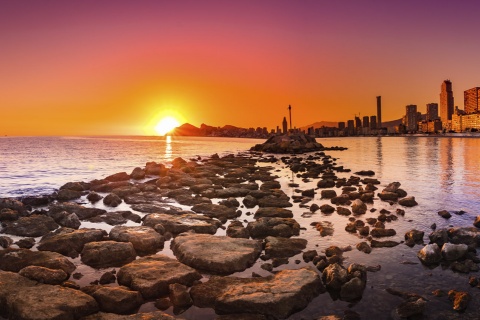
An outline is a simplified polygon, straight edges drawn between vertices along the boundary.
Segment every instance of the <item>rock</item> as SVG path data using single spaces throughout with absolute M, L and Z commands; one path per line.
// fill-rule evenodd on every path
M 228 237 L 235 238 L 243 238 L 247 239 L 250 237 L 247 229 L 243 226 L 242 222 L 238 221 L 232 221 L 227 228 L 226 233 Z
M 425 310 L 426 305 L 426 301 L 422 298 L 418 298 L 418 299 L 413 298 L 403 302 L 395 308 L 395 314 L 402 318 L 406 318 L 414 316 L 423 314 Z
M 468 250 L 468 246 L 465 244 L 456 244 L 446 243 L 442 246 L 441 253 L 444 259 L 448 261 L 452 261 L 457 260 L 465 256 Z
M 315 194 L 315 193 L 314 189 L 310 189 L 302 191 L 301 195 L 304 197 L 314 198 Z
M 142 295 L 137 291 L 133 291 L 126 287 L 121 286 L 115 287 L 102 286 L 98 286 L 95 291 L 91 294 L 95 299 L 100 307 L 100 310 L 104 312 L 109 312 L 117 314 L 129 314 L 133 312 L 137 311 L 143 302 Z
M 405 233 L 405 240 L 407 241 L 411 241 L 414 243 L 423 243 L 423 241 L 424 233 L 425 232 L 413 229 Z
M 347 282 L 348 278 L 348 274 L 347 270 L 340 265 L 336 263 L 331 264 L 325 268 L 322 274 L 323 279 L 327 289 L 335 291 L 340 291 L 343 284 Z
M 122 199 L 117 195 L 113 193 L 109 193 L 104 199 L 103 197 L 103 202 L 106 206 L 115 207 L 116 207 L 122 203 Z
M 370 244 L 372 248 L 379 248 L 390 247 L 394 247 L 400 244 L 399 242 L 393 241 L 379 241 L 372 239 Z
M 396 231 L 393 229 L 375 228 L 373 228 L 370 233 L 373 237 L 387 237 L 396 235 Z
M 314 260 L 314 258 L 318 256 L 318 252 L 315 250 L 308 250 L 303 253 L 303 259 L 305 262 L 309 262 Z
M 314 223 L 315 227 L 319 232 L 321 237 L 329 236 L 333 235 L 334 231 L 333 225 L 332 223 L 327 221 L 322 221 L 324 222 L 318 222 Z
M 179 261 L 191 267 L 215 273 L 224 274 L 230 274 L 238 271 L 242 271 L 251 266 L 257 259 L 262 251 L 262 247 L 260 242 L 253 240 L 201 234 L 184 233 L 177 236 L 171 243 L 171 249 Z
M 175 308 L 188 308 L 193 305 L 193 302 L 188 291 L 186 286 L 181 284 L 175 283 L 169 285 L 169 294 L 170 300 L 174 307 Z
M 254 314 L 260 314 L 277 319 L 284 319 L 293 313 L 306 307 L 310 301 L 320 293 L 325 291 L 320 278 L 315 270 L 310 268 L 304 268 L 296 270 L 283 270 L 272 276 L 260 278 L 247 278 L 225 277 L 212 276 L 207 282 L 197 284 L 193 286 L 190 292 L 195 306 L 214 308 L 217 313 L 224 314 L 249 313 Z
M 246 195 L 243 200 L 242 202 L 245 206 L 247 208 L 253 208 L 258 205 L 258 200 L 252 196 L 250 195 Z
M 21 216 L 22 216 L 26 215 L 28 211 L 24 204 L 21 202 L 17 200 L 9 198 L 0 198 L 0 211 L 3 209 L 9 209 L 16 212 Z
M 141 193 L 141 191 L 138 187 L 134 186 L 122 186 L 124 187 L 119 187 L 112 190 L 112 194 L 114 194 L 121 198 L 125 198 L 126 196 L 134 194 Z
M 371 176 L 375 175 L 375 172 L 371 170 L 362 170 L 354 173 L 357 175 L 364 176 Z
M 335 181 L 330 179 L 322 179 L 324 180 L 319 180 L 317 183 L 317 187 L 321 189 L 331 188 L 335 186 Z
M 85 264 L 92 267 L 97 268 L 119 267 L 136 259 L 136 253 L 132 243 L 128 242 L 104 241 L 99 242 L 90 242 L 84 245 L 81 255 L 81 261 Z
M 393 182 L 389 184 L 383 189 L 383 191 L 388 192 L 394 193 L 398 190 L 401 185 L 401 183 L 397 182 Z
M 443 218 L 447 219 L 451 218 L 451 214 L 446 210 L 441 210 L 443 211 L 439 211 L 438 214 L 440 216 Z
M 126 181 L 130 180 L 130 175 L 129 175 L 125 172 L 121 172 L 109 176 L 104 179 L 110 182 L 113 182 Z
M 28 237 L 37 237 L 42 236 L 59 227 L 58 226 L 53 219 L 45 215 L 35 214 L 27 217 L 21 217 L 15 221 L 7 221 L 3 222 L 4 228 L 0 231 L 2 233 L 19 236 Z
M 417 205 L 419 204 L 415 201 L 415 197 L 411 196 L 412 197 L 407 197 L 403 198 L 398 201 L 399 204 L 406 207 L 412 207 Z
M 168 287 L 170 284 L 177 283 L 189 286 L 202 277 L 197 271 L 175 260 L 163 255 L 158 254 L 138 259 L 120 268 L 117 274 L 117 280 L 119 284 L 129 287 L 140 292 L 145 299 L 149 299 L 159 297 L 168 294 L 169 290 Z
M 154 254 L 163 248 L 165 239 L 158 233 L 152 228 L 147 226 L 134 226 L 130 227 L 124 226 L 116 226 L 110 231 L 109 235 L 110 239 L 120 242 L 131 242 L 136 252 L 140 255 Z
M 15 242 L 16 245 L 20 248 L 30 249 L 31 248 L 35 245 L 36 242 L 34 238 L 24 238 Z
M 332 204 L 337 205 L 350 205 L 351 203 L 351 202 L 350 198 L 348 194 L 342 194 L 340 195 L 335 197 L 330 200 Z
M 361 200 L 357 199 L 353 201 L 352 206 L 352 212 L 355 214 L 365 214 L 367 210 L 367 207 Z
M 368 244 L 367 242 L 361 242 L 357 244 L 356 247 L 358 250 L 368 254 L 370 253 L 372 249 L 371 248 Z
M 461 243 L 474 246 L 480 246 L 480 229 L 473 227 L 457 227 L 448 229 L 448 237 L 450 238 L 450 242 L 457 244 Z
M 320 211 L 325 214 L 330 214 L 334 212 L 335 210 L 335 208 L 327 204 L 323 204 L 325 205 L 320 206 Z
M 339 215 L 348 216 L 352 214 L 352 213 L 349 208 L 341 207 L 340 206 L 336 208 L 337 212 Z
M 39 266 L 51 269 L 58 269 L 62 270 L 69 275 L 76 269 L 75 265 L 62 255 L 55 252 L 32 251 L 27 249 L 16 249 L 8 248 L 10 249 L 0 250 L 0 268 L 1 270 L 17 272 L 26 267 L 31 266 Z
M 329 199 L 333 198 L 337 196 L 337 194 L 335 190 L 322 190 L 321 193 L 321 198 L 324 199 Z
M 453 302 L 453 309 L 460 312 L 464 311 L 467 307 L 471 299 L 471 295 L 466 292 L 459 291 L 455 290 L 450 290 L 448 293 L 449 300 Z
M 340 296 L 341 300 L 348 301 L 355 301 L 361 299 L 363 292 L 365 288 L 365 284 L 361 279 L 357 277 L 354 277 L 341 286 L 340 292 Z
M 156 213 L 146 215 L 144 220 L 143 225 L 154 228 L 159 224 L 163 226 L 166 232 L 170 232 L 174 235 L 185 232 L 192 231 L 196 233 L 200 233 L 215 234 L 217 230 L 222 224 L 220 221 L 204 216 L 191 213 L 180 214 L 176 215 Z
M 13 241 L 10 237 L 4 236 L 0 236 L 0 247 L 4 248 L 8 248 L 13 242 Z
M 130 178 L 136 180 L 140 180 L 145 178 L 146 172 L 145 170 L 139 167 L 135 167 L 130 175 Z
M 448 232 L 446 229 L 438 229 L 429 234 L 429 238 L 431 243 L 436 243 L 439 247 L 443 246 L 443 244 L 449 241 Z
M 53 216 L 59 212 L 66 211 L 70 213 L 75 213 L 80 220 L 88 219 L 89 218 L 106 213 L 106 210 L 95 208 L 87 208 L 78 204 L 72 203 L 62 203 L 58 204 L 55 204 L 50 207 L 48 215 Z
M 113 272 L 106 272 L 100 277 L 99 282 L 99 284 L 103 285 L 106 284 L 115 283 L 116 281 L 116 277 Z
M 320 208 L 317 204 L 313 203 L 310 207 L 309 210 L 310 208 L 310 212 L 314 213 L 320 209 Z
M 19 271 L 20 275 L 35 281 L 46 284 L 56 285 L 60 284 L 66 280 L 67 280 L 69 276 L 63 270 L 59 269 L 52 269 L 39 266 L 27 266 Z
M 64 189 L 57 191 L 56 199 L 59 201 L 68 201 L 78 199 L 82 196 L 82 192 L 73 190 Z
M 43 284 L 30 280 L 15 273 L 0 271 L 0 308 L 2 315 L 12 319 L 32 320 L 45 319 L 78 319 L 97 312 L 98 306 L 94 299 L 88 295 L 80 291 L 64 287 Z
M 292 239 L 277 237 L 267 237 L 265 240 L 265 252 L 268 256 L 276 258 L 281 257 L 279 258 L 286 257 L 291 257 L 301 252 L 305 249 L 307 244 L 307 240 L 303 239 Z
M 437 264 L 439 263 L 442 257 L 440 247 L 435 243 L 431 244 L 428 244 L 417 253 L 417 257 L 426 265 L 430 265 Z
M 247 226 L 249 233 L 252 238 L 264 238 L 268 236 L 281 237 L 289 237 L 299 235 L 300 230 L 300 226 L 297 221 L 291 218 L 259 218 L 257 221 L 249 222 Z
M 82 320 L 172 320 L 176 319 L 176 318 L 160 311 L 152 311 L 154 312 L 138 313 L 130 315 L 124 315 L 120 316 L 116 314 L 100 312 L 86 317 L 82 318 Z
M 255 213 L 254 218 L 256 219 L 264 217 L 270 217 L 289 218 L 293 218 L 293 212 L 290 210 L 282 208 L 272 207 L 263 207 L 258 209 Z
M 396 202 L 398 199 L 398 195 L 396 193 L 383 191 L 382 192 L 377 194 L 380 199 L 384 201 L 392 201 Z
M 92 191 L 87 195 L 87 199 L 92 203 L 95 203 L 101 200 L 102 198 L 103 200 L 103 196 L 102 196 L 97 193 L 93 191 Z
M 214 204 L 200 203 L 202 204 L 197 204 L 192 207 L 192 211 L 197 213 L 201 213 L 208 217 L 217 219 L 224 223 L 229 219 L 233 219 L 239 216 L 239 214 L 235 209 L 227 207 L 223 205 Z
M 274 207 L 283 208 L 290 207 L 294 206 L 289 202 L 289 199 L 280 197 L 272 196 L 266 196 L 259 199 L 258 198 L 258 203 L 259 207 Z
M 82 183 L 78 182 L 69 182 L 60 187 L 60 190 L 66 189 L 68 190 L 81 191 L 85 191 L 86 189 L 84 185 Z
M 474 223 L 473 224 L 475 227 L 480 228 L 480 216 L 477 216 L 475 219 Z
M 8 208 L 4 208 L 0 210 L 0 221 L 4 221 L 7 220 L 12 221 L 16 220 L 20 217 L 19 213 L 15 210 L 13 210 Z
M 40 241 L 38 248 L 41 251 L 53 251 L 72 258 L 76 258 L 82 251 L 85 244 L 91 242 L 103 240 L 107 235 L 106 231 L 99 229 L 84 229 L 76 230 L 69 228 L 61 228 L 44 236 Z

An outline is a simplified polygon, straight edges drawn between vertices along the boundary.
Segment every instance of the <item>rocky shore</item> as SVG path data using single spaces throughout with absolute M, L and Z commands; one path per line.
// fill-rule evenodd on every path
M 479 269 L 480 217 L 472 220 L 469 227 L 430 228 L 419 230 L 407 227 L 414 217 L 410 211 L 419 204 L 398 182 L 377 180 L 372 170 L 353 172 L 336 164 L 336 159 L 324 153 L 324 147 L 314 141 L 305 140 L 303 145 L 293 141 L 269 141 L 244 154 L 190 159 L 175 158 L 169 167 L 155 162 L 93 181 L 65 183 L 55 194 L 14 199 L 0 199 L 0 317 L 7 319 L 148 319 L 198 318 L 199 313 L 210 319 L 367 319 L 374 317 L 385 319 L 478 319 L 480 285 L 475 274 Z M 427 294 L 402 290 L 406 277 L 396 286 L 374 291 L 380 276 L 391 280 L 394 261 L 404 255 L 416 258 L 399 263 L 404 268 L 455 275 L 455 288 L 449 282 Z M 385 299 L 383 305 L 361 305 L 365 295 L 370 301 Z M 440 208 L 434 219 L 449 219 L 449 213 Z

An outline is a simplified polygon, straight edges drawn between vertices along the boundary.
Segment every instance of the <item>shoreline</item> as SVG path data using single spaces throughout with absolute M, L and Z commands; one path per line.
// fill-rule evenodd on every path
M 155 255 L 166 255 L 172 259 L 183 255 L 181 249 L 169 249 L 176 234 L 169 219 L 186 214 L 181 210 L 189 210 L 188 223 L 192 228 L 192 218 L 205 217 L 212 220 L 202 219 L 202 226 L 207 222 L 216 227 L 213 237 L 221 237 L 234 234 L 244 235 L 248 232 L 252 241 L 262 241 L 263 245 L 261 255 L 254 254 L 257 258 L 243 270 L 231 273 L 242 278 L 253 279 L 282 274 L 288 270 L 317 270 L 318 279 L 313 273 L 309 275 L 316 289 L 308 293 L 310 302 L 301 312 L 292 312 L 301 306 L 292 309 L 289 319 L 302 316 L 311 317 L 328 314 L 339 315 L 349 309 L 339 302 L 351 300 L 360 306 L 349 310 L 364 318 L 369 314 L 383 313 L 386 306 L 392 312 L 398 312 L 399 300 L 382 307 L 377 305 L 369 307 L 364 303 L 371 303 L 379 293 L 369 287 L 383 286 L 377 279 L 387 279 L 391 272 L 382 270 L 392 268 L 391 263 L 385 260 L 385 255 L 394 260 L 398 259 L 396 251 L 410 258 L 409 263 L 417 263 L 410 268 L 423 270 L 415 256 L 423 245 L 408 247 L 400 240 L 408 228 L 409 207 L 402 206 L 392 200 L 382 201 L 377 197 L 382 188 L 389 186 L 388 182 L 375 181 L 374 175 L 354 174 L 335 165 L 336 159 L 319 152 L 295 156 L 279 155 L 261 157 L 257 154 L 246 152 L 240 155 L 202 159 L 203 166 L 211 167 L 211 171 L 191 162 L 174 160 L 172 168 L 153 163 L 136 172 L 147 171 L 154 174 L 147 178 L 133 179 L 133 174 L 115 174 L 105 181 L 91 183 L 85 191 L 86 183 L 72 183 L 64 185 L 61 192 L 62 201 L 82 204 L 87 210 L 39 200 L 38 215 L 51 218 L 58 223 L 75 213 L 82 226 L 95 227 L 110 233 L 116 224 L 110 225 L 107 221 L 133 227 L 146 226 L 145 221 L 153 219 L 152 212 L 166 212 L 156 221 L 163 221 L 163 230 L 154 223 L 148 225 L 164 238 L 164 248 Z M 324 274 L 328 267 L 344 272 L 351 263 L 364 263 L 365 270 L 360 267 L 358 276 L 349 275 L 352 284 L 344 295 L 336 298 L 338 302 L 329 310 L 316 310 L 317 301 L 330 301 L 330 296 L 337 296 L 340 288 L 329 286 Z M 108 270 L 122 268 L 109 266 L 96 269 L 82 263 L 75 258 L 76 269 L 85 273 L 83 278 L 76 280 L 72 271 L 69 286 L 79 291 L 74 282 L 85 288 L 79 292 L 95 295 L 86 289 L 91 281 L 99 280 Z M 280 221 L 285 233 L 264 236 L 255 234 L 258 222 L 266 220 Z M 297 247 L 301 239 L 308 241 L 302 250 L 292 249 L 294 253 L 285 260 L 281 253 L 289 246 Z M 395 234 L 382 237 L 371 236 L 372 229 L 398 230 Z M 198 309 L 198 302 L 179 316 L 192 317 L 206 309 Z M 353 205 L 364 195 L 365 212 L 355 214 Z M 153 300 L 139 307 L 142 312 L 154 312 Z M 94 191 L 103 198 L 93 204 L 85 198 Z M 354 247 L 365 241 L 372 251 L 367 254 Z M 440 306 L 441 312 L 448 312 L 441 301 L 430 301 L 436 297 L 429 297 L 429 304 Z M 102 201 L 109 196 L 120 203 L 116 206 L 108 205 Z M 475 316 L 475 303 L 471 302 L 465 315 Z M 326 195 L 326 190 L 335 191 L 338 203 L 334 204 L 331 197 Z M 32 214 L 32 210 L 27 210 L 17 218 L 29 218 Z M 19 242 L 25 236 L 14 236 L 3 234 Z M 468 291 L 468 277 L 464 276 L 463 288 Z M 212 207 L 198 209 L 198 205 L 209 204 L 208 198 L 211 202 Z M 125 217 L 118 212 L 130 210 L 133 214 Z M 58 218 L 58 206 L 67 213 Z M 112 240 L 111 234 L 106 238 L 103 234 L 100 242 Z M 372 248 L 373 243 L 377 246 L 393 246 L 393 248 Z M 258 203 L 254 206 L 246 203 L 245 198 Z M 367 219 L 374 217 L 377 221 L 371 226 Z M 36 236 L 34 248 L 43 242 Z M 376 185 L 380 189 L 365 197 Z M 88 254 L 81 250 L 75 254 L 81 257 Z M 168 313 L 175 314 L 175 309 L 169 306 Z M 279 279 L 274 277 L 270 285 L 275 285 Z M 258 285 L 261 292 L 258 279 L 248 285 Z M 274 317 L 282 318 L 286 315 L 274 313 Z M 379 216 L 383 221 L 383 229 L 378 223 Z M 270 306 L 270 310 L 261 312 L 279 312 Z M 207 275 L 213 272 L 205 270 L 199 269 Z M 419 242 L 425 244 L 425 235 Z M 61 248 L 57 242 L 52 248 Z M 193 284 L 196 290 L 200 290 L 198 284 Z M 350 231 L 342 230 L 346 224 Z M 431 310 L 420 301 L 424 309 Z M 196 212 L 189 211 L 197 205 Z M 169 197 L 174 203 L 165 202 Z M 260 207 L 258 201 L 266 201 Z M 232 225 L 232 220 L 241 222 Z M 213 320 L 215 314 L 208 313 Z M 371 230 L 365 235 L 366 227 Z M 261 216 L 257 215 L 259 210 L 263 212 Z M 18 246 L 10 244 L 14 250 Z M 203 188 L 201 182 L 207 182 Z M 427 234 L 430 230 L 421 230 Z M 375 268 L 380 263 L 383 267 Z M 299 224 L 296 228 L 293 221 Z M 187 259 L 185 263 L 193 263 Z M 223 222 L 220 226 L 216 221 Z

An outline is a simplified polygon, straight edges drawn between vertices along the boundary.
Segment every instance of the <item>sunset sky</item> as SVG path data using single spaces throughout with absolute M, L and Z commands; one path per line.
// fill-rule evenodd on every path
M 438 102 L 442 80 L 449 79 L 453 82 L 455 104 L 463 109 L 463 91 L 480 85 L 480 1 L 386 1 L 382 0 L 228 1 L 130 1 L 0 0 L 0 135 L 59 135 L 154 134 L 153 128 L 160 119 L 168 115 L 197 126 L 203 123 L 216 126 L 264 127 L 275 128 L 287 114 L 287 105 L 292 104 L 294 126 L 300 127 L 319 121 L 346 121 L 356 114 L 373 115 L 376 111 L 376 95 L 382 95 L 384 121 L 397 119 L 403 116 L 406 104 L 417 104 L 420 112 L 425 113 L 425 103 Z

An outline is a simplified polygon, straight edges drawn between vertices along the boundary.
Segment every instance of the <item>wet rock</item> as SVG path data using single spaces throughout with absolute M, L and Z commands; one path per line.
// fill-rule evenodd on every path
M 422 244 L 423 242 L 424 233 L 425 232 L 413 229 L 405 233 L 405 240 L 407 245 L 411 247 L 412 247 L 416 244 Z
M 226 233 L 228 237 L 235 238 L 243 238 L 247 239 L 250 237 L 247 229 L 243 226 L 242 222 L 238 221 L 232 221 L 227 228 Z
M 59 201 L 68 201 L 78 199 L 82 196 L 82 192 L 73 190 L 63 189 L 61 190 L 59 190 L 56 195 L 56 199 Z
M 412 207 L 417 205 L 419 204 L 415 201 L 415 197 L 411 196 L 410 197 L 406 197 L 399 200 L 398 203 L 403 206 L 408 207 Z
M 456 227 L 448 229 L 448 234 L 451 243 L 459 244 L 461 243 L 474 246 L 480 246 L 480 229 L 473 227 Z
M 291 257 L 301 252 L 305 249 L 307 244 L 307 240 L 303 239 L 292 239 L 277 237 L 267 237 L 265 240 L 265 252 L 268 256 L 276 258 L 281 257 L 279 258 L 286 257 Z
M 310 207 L 309 210 L 310 208 L 310 212 L 314 213 L 320 209 L 320 208 L 317 204 L 313 203 Z
M 52 269 L 39 266 L 27 266 L 19 271 L 20 275 L 25 277 L 45 284 L 56 285 L 60 284 L 66 280 L 67 280 L 69 276 L 63 270 L 59 269 Z
M 118 271 L 117 276 L 118 283 L 131 288 L 140 292 L 145 299 L 156 298 L 169 293 L 168 285 L 177 283 L 189 286 L 201 278 L 200 274 L 192 268 L 166 256 L 157 254 L 138 259 L 124 266 Z
M 357 175 L 364 176 L 371 176 L 375 175 L 375 172 L 371 170 L 362 170 L 354 173 Z
M 228 187 L 229 188 L 215 190 L 214 197 L 218 198 L 243 197 L 248 196 L 251 192 L 252 191 L 246 188 L 242 188 Z
M 296 220 L 291 218 L 277 218 L 259 218 L 257 221 L 249 222 L 247 226 L 249 233 L 252 238 L 264 238 L 268 236 L 281 237 L 289 237 L 299 235 L 300 230 L 300 226 Z
M 248 313 L 259 314 L 278 319 L 282 319 L 286 318 L 291 314 L 306 307 L 310 301 L 320 293 L 325 291 L 321 281 L 316 271 L 310 268 L 304 268 L 296 270 L 283 270 L 272 276 L 260 278 L 212 277 L 207 282 L 198 284 L 193 286 L 190 293 L 196 306 L 214 308 L 217 313 L 226 314 Z
M 50 207 L 48 214 L 50 216 L 54 216 L 59 212 L 66 211 L 70 213 L 75 213 L 80 220 L 84 220 L 101 214 L 105 214 L 106 210 L 95 208 L 87 208 L 78 204 L 72 203 L 62 203 L 60 204 L 55 204 Z
M 85 185 L 79 182 L 69 182 L 60 187 L 60 190 L 64 190 L 64 189 L 68 190 L 81 191 L 79 192 L 84 191 L 86 190 Z
M 446 210 L 441 210 L 443 211 L 439 211 L 438 214 L 440 216 L 443 218 L 447 219 L 451 218 L 451 214 Z
M 340 195 L 335 197 L 330 200 L 332 204 L 337 205 L 350 205 L 351 203 L 350 196 L 349 198 L 348 194 L 342 194 Z
M 403 302 L 395 308 L 395 312 L 398 317 L 405 318 L 409 318 L 409 317 L 421 315 L 425 310 L 427 302 L 422 298 L 418 298 L 418 299 L 413 298 Z
M 99 284 L 103 285 L 106 284 L 115 283 L 116 281 L 116 277 L 114 273 L 110 271 L 108 272 L 103 273 L 99 280 Z
M 193 302 L 189 293 L 186 286 L 181 284 L 175 283 L 169 285 L 169 294 L 170 300 L 174 307 L 180 309 L 184 309 L 188 308 L 193 305 Z
M 428 244 L 417 253 L 417 257 L 426 265 L 431 265 L 438 264 L 442 258 L 440 247 L 435 243 L 432 244 Z
M 373 228 L 370 233 L 373 237 L 387 237 L 396 235 L 396 231 L 393 229 L 375 228 Z
M 100 312 L 90 316 L 82 318 L 82 320 L 172 320 L 176 319 L 176 318 L 160 311 L 154 311 L 152 312 L 138 313 L 130 315 L 124 315 L 120 316 L 116 314 Z
M 302 191 L 301 195 L 304 197 L 314 198 L 313 197 L 315 196 L 315 192 L 314 189 L 310 189 Z
M 147 226 L 134 226 L 130 227 L 126 226 L 116 226 L 110 231 L 109 235 L 110 239 L 120 242 L 131 242 L 137 254 L 142 255 L 152 254 L 162 249 L 163 249 L 165 238 L 158 233 L 152 228 Z
M 248 196 L 245 196 L 242 202 L 245 206 L 247 208 L 253 208 L 258 205 L 258 200 L 252 196 L 250 195 L 246 195 Z
M 475 219 L 474 223 L 473 224 L 475 227 L 480 228 L 480 216 L 477 216 Z
M 103 200 L 103 196 L 102 196 L 97 193 L 93 191 L 92 191 L 87 195 L 87 199 L 92 203 L 95 203 L 101 200 L 102 198 Z
M 320 206 L 320 211 L 325 214 L 330 214 L 334 212 L 335 210 L 335 208 L 327 204 L 323 204 L 325 205 Z
M 371 248 L 368 244 L 367 242 L 361 242 L 356 245 L 357 250 L 358 250 L 367 254 L 371 253 Z
M 303 260 L 306 262 L 309 262 L 314 260 L 314 258 L 318 256 L 318 252 L 315 250 L 307 250 L 309 251 L 305 251 L 302 256 L 303 256 Z
M 35 245 L 36 242 L 34 238 L 24 238 L 15 242 L 16 245 L 20 248 L 30 249 L 31 248 Z
M 123 198 L 129 195 L 140 193 L 141 191 L 138 187 L 134 186 L 125 186 L 117 188 L 116 188 L 112 190 L 112 194 L 114 194 L 121 198 Z
M 135 167 L 130 175 L 130 178 L 136 180 L 140 180 L 145 178 L 146 172 L 145 170 L 139 167 Z
M 17 212 L 20 216 L 22 216 L 26 215 L 28 211 L 25 205 L 21 202 L 17 200 L 9 198 L 0 198 L 0 212 L 4 209 L 10 209 Z
M 352 212 L 355 214 L 365 214 L 367 210 L 367 207 L 361 200 L 357 199 L 353 201 L 352 206 Z
M 0 271 L 0 309 L 3 315 L 11 319 L 21 319 L 25 320 L 44 319 L 77 319 L 98 312 L 98 306 L 94 299 L 81 291 L 59 286 L 48 285 L 39 283 L 28 279 L 16 273 Z
M 448 293 L 449 300 L 453 302 L 453 309 L 460 312 L 465 311 L 471 299 L 471 295 L 466 292 L 459 291 L 455 290 L 450 290 Z
M 370 244 L 372 248 L 379 248 L 390 247 L 394 247 L 400 244 L 399 242 L 393 241 L 379 241 L 372 239 Z
M 42 236 L 59 227 L 51 217 L 44 215 L 35 214 L 27 217 L 21 217 L 15 221 L 4 221 L 3 224 L 4 228 L 0 231 L 2 233 L 19 236 L 28 237 L 37 237 Z
M 322 179 L 324 180 L 319 180 L 317 183 L 317 187 L 321 189 L 323 189 L 335 187 L 335 181 L 330 179 Z
M 441 251 L 442 255 L 445 260 L 452 261 L 457 260 L 465 256 L 468 250 L 468 246 L 465 244 L 457 244 L 445 243 L 442 247 Z
M 333 198 L 337 196 L 337 194 L 335 190 L 322 190 L 321 193 L 321 198 L 324 199 L 329 199 Z
M 0 221 L 12 221 L 16 220 L 20 217 L 19 213 L 15 210 L 13 210 L 8 208 L 4 208 L 0 210 Z
M 350 209 L 343 207 L 337 207 L 336 209 L 338 214 L 340 215 L 347 216 L 351 215 L 353 213 L 350 210 Z
M 0 250 L 0 268 L 1 270 L 17 272 L 26 267 L 31 266 L 39 266 L 52 269 L 60 269 L 69 275 L 75 270 L 76 266 L 65 257 L 55 252 L 32 251 L 27 249 L 17 249 L 9 248 L 4 250 Z
M 290 210 L 282 208 L 270 207 L 263 207 L 258 209 L 255 213 L 254 218 L 256 219 L 264 217 L 269 217 L 288 218 L 293 218 L 293 212 Z
M 36 207 L 40 206 L 44 206 L 48 205 L 51 201 L 53 201 L 52 197 L 48 195 L 42 195 L 38 196 L 30 196 L 22 197 L 21 202 L 26 206 L 32 206 Z
M 92 222 L 99 223 L 105 223 L 111 225 L 119 225 L 127 223 L 127 216 L 128 218 L 132 218 L 136 221 L 133 222 L 140 222 L 141 220 L 140 216 L 136 215 L 129 211 L 117 211 L 115 212 L 107 212 L 104 214 L 102 214 L 85 220 Z
M 117 195 L 113 193 L 109 193 L 103 200 L 103 202 L 106 206 L 115 207 L 116 207 L 122 203 L 122 199 Z
M 389 184 L 382 190 L 386 192 L 390 192 L 394 193 L 398 190 L 401 185 L 401 183 L 399 182 L 393 182 Z
M 0 236 L 0 247 L 4 248 L 8 248 L 13 242 L 13 241 L 10 237 L 4 236 Z
M 99 306 L 101 311 L 113 313 L 118 314 L 129 314 L 133 312 L 137 311 L 143 302 L 142 295 L 137 291 L 133 291 L 126 287 L 122 286 L 115 287 L 101 286 L 97 286 L 94 290 L 90 295 L 96 300 Z
M 333 225 L 331 222 L 327 221 L 322 221 L 324 222 L 318 222 L 312 223 L 319 232 L 321 237 L 329 236 L 333 235 L 334 231 Z
M 229 219 L 233 219 L 239 216 L 239 214 L 235 209 L 227 207 L 223 205 L 213 204 L 201 203 L 203 204 L 197 204 L 192 207 L 192 211 L 197 213 L 201 213 L 208 217 L 217 219 L 224 223 Z
M 392 192 L 382 191 L 382 192 L 377 194 L 380 199 L 384 201 L 392 201 L 396 202 L 398 200 L 398 196 L 397 194 Z
M 265 196 L 267 197 L 259 198 L 258 203 L 259 207 L 276 207 L 283 208 L 290 207 L 294 206 L 289 202 L 289 199 L 280 197 L 272 196 Z
M 119 267 L 135 260 L 137 254 L 136 253 L 132 243 L 128 242 L 104 241 L 99 242 L 88 242 L 84 247 L 81 254 L 81 261 L 85 264 L 92 267 L 97 268 Z
M 145 174 L 148 175 L 164 176 L 167 172 L 166 166 L 162 164 L 158 164 L 155 162 L 147 162 L 146 165 L 145 170 Z
M 348 274 L 347 270 L 340 265 L 335 263 L 328 266 L 323 270 L 322 277 L 327 289 L 335 291 L 340 291 L 342 285 L 348 281 Z
M 154 228 L 159 224 L 163 226 L 166 232 L 170 232 L 174 235 L 185 232 L 192 231 L 196 233 L 200 233 L 215 234 L 217 230 L 222 224 L 220 221 L 204 216 L 191 213 L 178 214 L 176 215 L 156 213 L 153 213 L 146 216 L 144 220 L 143 225 Z
M 365 284 L 361 279 L 357 277 L 353 277 L 341 286 L 340 293 L 340 298 L 345 301 L 354 301 L 359 299 L 362 297 L 364 289 L 365 289 Z
M 184 233 L 177 236 L 171 243 L 171 249 L 179 261 L 191 267 L 198 269 L 221 274 L 230 274 L 238 271 L 242 271 L 251 266 L 257 259 L 262 251 L 262 247 L 260 242 L 252 240 L 202 234 Z
M 125 172 L 121 172 L 109 176 L 104 179 L 110 182 L 112 182 L 125 181 L 130 180 L 130 175 L 129 175 Z
M 438 229 L 429 234 L 429 238 L 431 243 L 436 243 L 439 247 L 443 246 L 443 244 L 449 241 L 448 231 L 445 229 Z
M 38 248 L 41 251 L 48 251 L 57 252 L 68 257 L 75 258 L 81 253 L 85 244 L 91 242 L 103 240 L 107 235 L 106 231 L 99 229 L 91 229 L 87 228 L 76 230 L 69 228 L 61 228 L 44 236 L 40 241 Z

